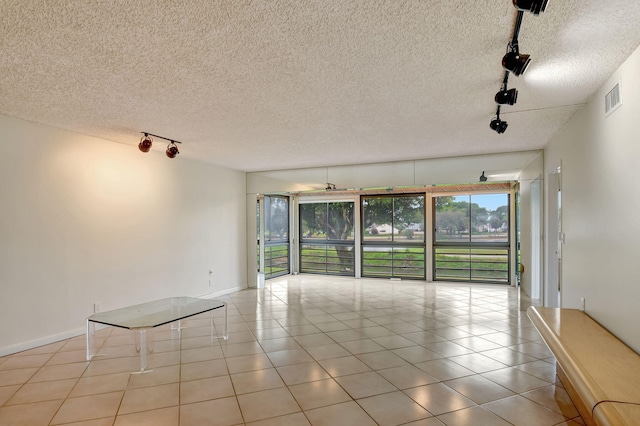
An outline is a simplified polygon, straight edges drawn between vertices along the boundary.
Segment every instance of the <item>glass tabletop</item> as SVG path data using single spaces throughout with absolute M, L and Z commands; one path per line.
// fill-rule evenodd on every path
M 225 306 L 225 302 L 217 300 L 205 299 L 190 297 L 173 297 L 94 314 L 87 318 L 88 321 L 118 327 L 130 329 L 156 327 L 202 313 L 217 309 Z

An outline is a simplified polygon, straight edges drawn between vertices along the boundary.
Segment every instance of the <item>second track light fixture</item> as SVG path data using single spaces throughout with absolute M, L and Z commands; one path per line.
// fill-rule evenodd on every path
M 144 134 L 138 145 L 139 150 L 145 153 L 149 152 L 153 144 L 153 140 L 151 136 L 169 141 L 170 142 L 165 152 L 168 158 L 175 158 L 179 151 L 176 143 L 182 143 L 182 142 L 175 140 L 156 135 L 146 132 L 140 132 Z

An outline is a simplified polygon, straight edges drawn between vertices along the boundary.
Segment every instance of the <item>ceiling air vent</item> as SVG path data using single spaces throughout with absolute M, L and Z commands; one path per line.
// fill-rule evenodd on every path
M 605 112 L 606 116 L 610 115 L 622 105 L 620 90 L 620 85 L 618 82 L 605 96 Z

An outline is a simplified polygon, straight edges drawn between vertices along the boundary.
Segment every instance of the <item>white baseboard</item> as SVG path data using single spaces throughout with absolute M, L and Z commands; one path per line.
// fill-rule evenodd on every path
M 243 290 L 244 290 L 248 287 L 233 287 L 235 288 L 231 288 L 223 290 L 218 292 L 205 294 L 200 296 L 197 297 L 199 297 L 207 299 L 212 299 L 217 297 L 224 296 L 231 293 Z
M 86 334 L 86 328 L 82 327 L 77 329 L 71 330 L 61 333 L 56 334 L 25 342 L 22 342 L 17 344 L 4 347 L 0 347 L 0 356 L 8 355 L 20 352 L 64 340 L 81 335 Z

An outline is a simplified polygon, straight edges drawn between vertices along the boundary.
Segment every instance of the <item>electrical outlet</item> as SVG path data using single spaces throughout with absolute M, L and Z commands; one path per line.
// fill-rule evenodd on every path
M 101 302 L 94 302 L 93 307 L 94 313 L 99 313 L 101 310 Z
M 213 283 L 213 278 L 212 273 L 213 275 L 213 270 L 210 269 L 209 272 L 209 286 L 211 287 Z
M 581 300 L 581 305 L 580 310 L 584 312 L 585 310 L 585 298 L 583 297 L 581 297 L 580 302 Z

